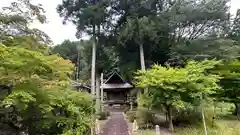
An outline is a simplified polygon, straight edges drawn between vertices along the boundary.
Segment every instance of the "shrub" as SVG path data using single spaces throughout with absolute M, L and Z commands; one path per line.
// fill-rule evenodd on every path
M 173 116 L 173 121 L 175 125 L 197 125 L 202 124 L 202 116 L 200 107 L 190 106 L 189 106 L 184 109 L 181 109 L 175 112 Z M 216 126 L 214 118 L 215 119 L 216 119 L 214 115 L 215 115 L 212 107 L 207 107 L 203 109 L 205 110 L 204 111 L 206 124 L 209 127 L 214 127 Z
M 165 114 L 158 113 L 154 115 L 153 114 L 153 119 L 152 124 L 155 125 L 163 126 L 167 126 L 166 122 L 166 118 Z
M 199 124 L 199 121 L 201 121 L 201 112 L 200 110 L 196 108 L 192 108 L 188 107 L 189 108 L 181 109 L 176 111 L 173 117 L 173 123 L 177 125 L 184 124 L 184 125 L 195 124 Z
M 106 110 L 106 112 L 105 110 L 106 116 L 110 116 L 110 112 Z
M 136 113 L 136 120 L 138 124 L 138 127 L 141 129 L 147 129 L 145 128 L 153 127 L 154 117 L 154 113 L 153 113 L 149 110 L 145 108 L 139 108 Z
M 132 110 L 131 110 L 129 106 L 127 106 L 124 108 L 124 112 L 126 115 L 127 112 L 132 111 L 136 111 L 138 109 L 135 107 L 133 107 Z
M 125 115 L 130 109 L 129 107 L 125 107 L 124 110 Z
M 136 111 L 130 111 L 126 112 L 127 117 L 130 122 L 134 122 L 134 121 L 136 118 Z
M 103 111 L 105 112 L 100 112 L 98 115 L 98 119 L 101 120 L 106 120 L 109 115 L 110 117 L 110 112 L 108 111 Z
M 215 113 L 213 109 L 214 108 L 208 107 L 210 108 L 205 108 L 204 110 L 206 125 L 209 127 L 215 128 L 217 126 L 216 123 L 216 118 Z M 202 121 L 201 122 L 202 124 Z

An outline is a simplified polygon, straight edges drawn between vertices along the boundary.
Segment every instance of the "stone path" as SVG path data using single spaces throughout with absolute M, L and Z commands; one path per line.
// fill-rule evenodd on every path
M 128 132 L 128 127 L 127 122 L 126 122 L 122 113 L 123 112 L 111 112 L 111 114 L 110 118 L 106 124 L 105 125 L 101 134 L 99 135 L 131 135 Z

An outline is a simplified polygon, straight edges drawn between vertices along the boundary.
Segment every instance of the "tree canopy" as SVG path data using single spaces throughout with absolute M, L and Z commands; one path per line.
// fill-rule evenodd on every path
M 149 88 L 148 92 L 143 94 L 140 98 L 140 104 L 142 100 L 143 101 L 141 106 L 149 107 L 150 104 L 153 108 L 155 107 L 164 106 L 168 112 L 169 122 L 170 129 L 173 130 L 172 120 L 171 118 L 172 113 L 171 111 L 172 107 L 184 107 L 184 103 L 200 104 L 202 100 L 210 99 L 210 95 L 214 94 L 220 88 L 218 84 L 220 76 L 212 74 L 206 74 L 205 71 L 215 67 L 215 65 L 219 64 L 219 61 L 214 61 L 204 60 L 206 61 L 198 62 L 192 61 L 188 62 L 184 68 L 162 67 L 164 66 L 155 65 L 150 69 L 146 71 L 141 71 L 137 72 L 137 76 L 135 77 L 137 86 Z
M 92 126 L 91 121 L 92 110 L 95 103 L 92 97 L 87 93 L 74 91 L 70 85 L 70 81 L 74 79 L 87 85 L 91 82 L 93 93 L 97 90 L 97 107 L 100 103 L 99 93 L 100 73 L 106 74 L 113 69 L 118 70 L 125 79 L 134 82 L 137 87 L 148 88 L 139 95 L 138 106 L 150 109 L 162 107 L 168 112 L 169 126 L 173 130 L 172 117 L 172 110 L 176 108 L 184 108 L 186 104 L 200 106 L 203 101 L 213 100 L 217 102 L 221 101 L 234 103 L 236 107 L 236 113 L 240 115 L 240 104 L 238 87 L 239 81 L 239 58 L 240 50 L 239 25 L 240 11 L 238 10 L 235 17 L 230 16 L 229 11 L 228 0 L 110 0 L 63 0 L 56 8 L 57 12 L 63 20 L 64 24 L 69 22 L 74 24 L 77 30 L 76 37 L 80 39 L 83 35 L 91 36 L 90 40 L 71 41 L 66 39 L 62 44 L 51 46 L 52 42 L 48 35 L 41 30 L 29 28 L 29 24 L 35 21 L 46 23 L 47 17 L 41 4 L 35 4 L 30 0 L 15 0 L 7 7 L 1 8 L 0 13 L 0 124 L 14 129 L 14 135 L 24 131 L 31 135 L 80 135 L 87 134 Z
M 28 0 L 20 0 L 12 3 L 9 7 L 5 7 L 0 16 L 1 41 L 0 48 L 0 105 L 0 119 L 1 131 L 5 134 L 20 134 L 24 133 L 31 135 L 55 135 L 59 134 L 68 135 L 82 135 L 88 132 L 91 126 L 90 121 L 92 108 L 94 104 L 91 96 L 87 93 L 74 91 L 70 83 L 71 79 L 70 77 L 74 70 L 74 66 L 71 61 L 52 54 L 51 50 L 48 45 L 50 40 L 41 31 L 35 29 L 31 29 L 27 26 L 31 21 L 38 20 L 44 24 L 46 17 L 41 13 L 44 13 L 41 5 L 34 5 Z M 6 13 L 11 10 L 10 14 Z M 39 38 L 43 36 L 47 38 Z

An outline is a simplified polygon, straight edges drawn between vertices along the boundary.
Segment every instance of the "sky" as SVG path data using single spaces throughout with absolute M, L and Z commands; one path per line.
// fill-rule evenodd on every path
M 30 27 L 35 28 L 37 28 L 43 31 L 50 36 L 51 39 L 53 40 L 54 44 L 59 44 L 66 39 L 72 40 L 73 41 L 78 40 L 75 36 L 76 31 L 76 27 L 72 24 L 70 23 L 63 25 L 62 22 L 62 18 L 60 18 L 58 13 L 56 12 L 56 8 L 58 4 L 61 4 L 62 0 L 33 0 L 34 2 L 42 4 L 44 9 L 45 9 L 48 22 L 45 24 L 36 23 L 36 22 L 30 25 Z M 234 14 L 235 14 L 238 8 L 240 8 L 240 0 L 232 0 L 231 3 L 231 13 Z M 12 0 L 0 0 L 0 7 L 3 6 L 7 6 Z
M 54 44 L 59 44 L 66 39 L 73 40 L 77 40 L 77 38 L 75 36 L 76 31 L 76 27 L 73 24 L 69 23 L 63 25 L 62 20 L 64 19 L 60 18 L 60 17 L 56 10 L 57 5 L 60 4 L 61 4 L 62 0 L 34 0 L 42 4 L 46 12 L 47 20 L 48 21 L 46 24 L 34 23 L 30 27 L 37 28 L 43 31 L 48 35 L 49 35 L 52 40 L 53 40 Z

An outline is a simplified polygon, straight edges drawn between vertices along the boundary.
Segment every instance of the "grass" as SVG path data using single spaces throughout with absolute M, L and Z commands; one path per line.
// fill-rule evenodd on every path
M 218 128 L 214 129 L 212 129 L 208 128 L 208 135 L 240 135 L 240 121 L 234 120 L 221 120 L 217 121 Z M 204 133 L 203 128 L 202 130 L 199 126 L 198 128 L 191 127 L 187 128 L 177 128 L 175 129 L 175 133 L 173 134 L 165 132 L 161 132 L 161 135 L 203 135 Z M 153 130 L 141 130 L 137 133 L 133 135 L 156 135 L 155 131 Z
M 217 128 L 208 128 L 208 135 L 240 135 L 240 121 L 237 117 L 232 115 L 232 110 L 234 110 L 234 106 L 233 104 L 225 103 L 218 103 L 217 107 L 215 109 L 215 114 L 219 117 L 216 117 Z M 203 127 L 190 127 L 186 128 L 180 127 L 179 128 L 175 127 L 175 132 L 173 133 L 166 132 L 162 131 L 163 129 L 163 127 L 161 131 L 161 135 L 204 135 Z M 141 131 L 141 130 L 134 134 L 132 135 L 156 135 L 155 131 L 153 130 L 145 130 Z M 161 127 L 159 128 L 161 129 Z
M 240 135 L 240 129 L 234 128 L 220 128 L 216 129 L 208 129 L 208 135 Z M 177 133 L 177 134 L 182 135 L 203 135 L 204 133 L 205 132 L 201 129 L 197 128 L 186 128 L 182 129 L 179 129 Z
M 156 135 L 156 132 L 153 130 L 141 130 L 139 131 L 135 134 L 132 135 Z M 172 135 L 174 134 L 163 132 L 161 132 L 161 135 Z

